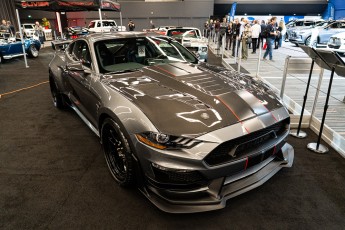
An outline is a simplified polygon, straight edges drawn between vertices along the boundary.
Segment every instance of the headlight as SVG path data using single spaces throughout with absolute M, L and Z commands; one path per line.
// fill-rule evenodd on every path
M 149 132 L 143 132 L 145 133 L 136 134 L 137 139 L 141 142 L 154 148 L 161 149 L 161 150 L 166 149 L 172 149 L 191 148 L 193 147 L 202 141 L 197 140 L 189 138 L 173 136 L 161 133 Z

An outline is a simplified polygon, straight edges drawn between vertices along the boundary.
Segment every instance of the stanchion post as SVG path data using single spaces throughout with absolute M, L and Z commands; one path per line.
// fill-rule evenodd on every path
M 315 60 L 313 58 L 312 60 L 311 67 L 308 80 L 304 97 L 303 102 L 301 113 L 297 130 L 293 129 L 294 130 L 290 130 L 290 135 L 291 135 L 298 138 L 304 138 L 308 135 L 305 132 L 300 130 L 304 112 L 306 102 L 309 88 L 312 75 L 314 64 Z
M 285 60 L 284 70 L 283 72 L 283 76 L 281 88 L 280 93 L 280 97 L 283 99 L 285 88 L 286 81 L 288 69 L 291 56 L 287 56 Z
M 17 18 L 19 29 L 21 41 L 22 47 L 23 57 L 24 55 L 25 67 L 28 68 L 29 68 L 27 61 L 26 53 L 25 49 L 23 36 L 21 23 L 20 21 L 19 12 L 17 8 L 16 10 Z
M 237 62 L 238 50 L 238 39 L 236 35 L 235 40 L 235 45 L 234 49 L 235 47 L 234 56 L 235 54 L 234 59 L 234 64 L 238 63 Z
M 318 84 L 316 90 L 315 96 L 314 98 L 314 102 L 312 107 L 311 118 L 309 121 L 309 128 L 311 125 L 312 119 L 314 116 L 315 112 L 318 99 L 320 90 L 321 90 L 321 86 L 323 78 L 324 70 L 324 68 L 321 68 L 319 76 Z
M 262 49 L 261 45 L 260 44 L 260 40 L 259 42 L 259 51 L 258 60 L 256 73 L 256 77 L 259 77 L 259 73 L 261 61 Z
M 326 113 L 328 109 L 328 103 L 332 85 L 334 74 L 335 68 L 333 65 L 330 78 L 326 99 L 324 107 L 323 115 L 320 127 L 319 135 L 318 138 L 317 143 L 309 143 L 307 146 L 307 148 L 315 152 L 323 154 L 323 153 L 327 153 L 329 151 L 327 147 L 321 144 L 320 144 L 322 136 L 323 129 L 326 116 Z
M 239 52 L 238 63 L 238 70 L 236 71 L 240 72 L 241 63 L 242 55 L 242 41 L 240 40 Z
M 98 9 L 99 14 L 101 29 L 101 33 L 103 33 L 103 23 L 102 19 L 101 8 Z

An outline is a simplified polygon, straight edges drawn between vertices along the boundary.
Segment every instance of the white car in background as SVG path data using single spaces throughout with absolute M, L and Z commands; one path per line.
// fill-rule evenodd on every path
M 23 32 L 23 36 L 29 38 L 33 37 L 33 36 L 35 32 L 34 28 L 35 24 L 29 23 L 24 23 L 26 24 L 22 24 Z
M 178 41 L 189 50 L 195 54 L 199 60 L 203 62 L 207 62 L 208 56 L 208 40 L 204 37 L 202 36 L 201 32 L 198 28 L 192 27 L 178 27 L 174 28 L 171 28 L 166 30 L 166 35 L 173 38 Z
M 343 55 L 345 54 L 345 32 L 341 32 L 331 36 L 327 44 L 327 47 L 328 49 Z
M 89 32 L 105 32 L 122 31 L 126 31 L 126 27 L 124 26 L 118 26 L 115 20 L 102 20 L 103 28 L 101 25 L 101 20 L 93 20 L 89 23 L 88 28 Z

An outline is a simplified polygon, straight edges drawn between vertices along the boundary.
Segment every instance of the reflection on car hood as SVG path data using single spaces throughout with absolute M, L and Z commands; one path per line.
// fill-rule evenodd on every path
M 197 65 L 182 63 L 172 63 L 168 64 L 146 67 L 135 73 L 124 74 L 122 78 L 111 76 L 104 76 L 103 83 L 122 94 L 138 106 L 161 132 L 176 135 L 189 135 L 193 136 L 203 134 L 221 128 L 241 122 L 276 109 L 282 106 L 275 94 L 266 87 L 263 83 L 245 75 L 219 67 L 212 66 L 204 63 Z M 271 119 L 275 119 L 273 115 Z

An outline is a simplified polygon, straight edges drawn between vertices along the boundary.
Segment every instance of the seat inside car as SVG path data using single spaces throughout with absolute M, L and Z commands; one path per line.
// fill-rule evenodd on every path
M 115 64 L 114 62 L 113 55 L 109 49 L 108 49 L 104 43 L 100 42 L 96 45 L 96 49 L 98 57 L 102 66 L 106 66 L 110 65 Z

